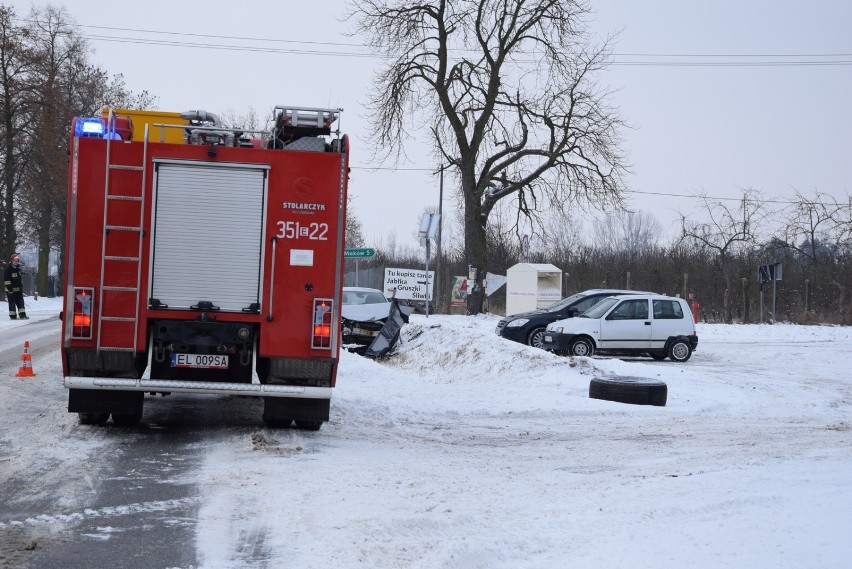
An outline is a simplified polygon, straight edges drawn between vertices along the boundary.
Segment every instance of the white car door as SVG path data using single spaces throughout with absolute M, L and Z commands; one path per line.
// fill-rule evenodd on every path
M 652 324 L 649 313 L 649 299 L 625 299 L 615 306 L 601 321 L 601 331 L 598 347 L 602 349 L 647 349 L 650 345 L 652 330 Z

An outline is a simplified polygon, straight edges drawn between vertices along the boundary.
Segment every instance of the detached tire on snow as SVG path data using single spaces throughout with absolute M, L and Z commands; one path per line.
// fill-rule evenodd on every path
M 663 381 L 638 377 L 616 377 L 612 378 L 592 378 L 589 387 L 589 397 L 597 399 L 630 404 L 644 405 L 665 406 L 667 399 L 667 386 Z

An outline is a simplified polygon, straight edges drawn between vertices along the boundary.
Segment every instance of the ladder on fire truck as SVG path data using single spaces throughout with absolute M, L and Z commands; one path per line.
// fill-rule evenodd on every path
M 143 250 L 146 172 L 145 168 L 148 150 L 148 124 L 145 128 L 142 165 L 112 164 L 112 145 L 124 143 L 120 140 L 115 140 L 111 135 L 114 130 L 115 116 L 110 108 L 107 125 L 106 171 L 105 176 L 103 228 L 101 263 L 101 292 L 99 296 L 97 343 L 98 352 L 104 351 L 117 352 L 133 352 L 137 351 L 139 311 L 142 271 L 141 263 Z M 102 345 L 102 326 L 104 322 L 109 323 L 123 323 L 127 326 L 132 325 L 132 342 L 128 345 Z M 137 244 L 135 255 L 124 255 L 108 254 L 108 236 L 128 233 L 136 236 Z M 139 195 L 126 191 L 133 186 L 123 186 L 124 192 L 114 191 L 110 181 L 112 173 L 119 171 L 139 172 L 140 176 Z M 130 293 L 133 299 L 133 316 L 103 302 L 107 292 Z M 112 268 L 120 265 L 135 268 L 135 283 L 124 281 L 114 276 L 119 272 Z M 139 216 L 133 225 L 123 224 L 117 222 L 128 207 L 132 211 L 136 206 L 139 210 Z

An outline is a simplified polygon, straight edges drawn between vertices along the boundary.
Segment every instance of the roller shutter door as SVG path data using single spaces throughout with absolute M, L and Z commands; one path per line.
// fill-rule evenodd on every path
M 151 280 L 152 297 L 170 308 L 189 308 L 204 300 L 225 311 L 240 311 L 260 302 L 260 280 L 266 170 L 224 165 L 197 165 L 161 163 L 157 165 L 155 216 L 153 232 L 153 266 Z

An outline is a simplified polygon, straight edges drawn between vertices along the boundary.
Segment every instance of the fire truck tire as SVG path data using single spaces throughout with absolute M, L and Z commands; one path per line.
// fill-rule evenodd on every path
M 101 425 L 106 423 L 109 417 L 109 413 L 82 413 L 78 413 L 79 423 L 82 425 Z
M 592 378 L 589 387 L 589 398 L 631 404 L 644 405 L 665 406 L 667 399 L 667 385 L 662 381 L 647 378 L 618 376 L 610 378 Z
M 286 428 L 294 419 L 298 429 L 318 431 L 323 421 L 328 420 L 329 406 L 329 399 L 294 399 L 266 397 L 264 401 L 263 421 L 268 426 L 274 428 Z
M 143 415 L 144 397 L 144 392 L 115 392 L 111 394 L 111 399 L 105 403 L 111 411 L 113 423 L 117 426 L 124 427 L 134 426 L 139 423 Z
M 296 425 L 300 430 L 311 431 L 319 431 L 322 425 L 322 421 L 312 421 L 296 420 Z
M 122 413 L 112 413 L 113 423 L 117 426 L 126 427 L 135 426 L 142 420 L 143 410 L 141 404 L 138 409 L 133 413 L 126 414 Z
M 291 419 L 279 419 L 264 417 L 263 419 L 265 426 L 269 428 L 278 429 L 289 428 L 293 420 Z

